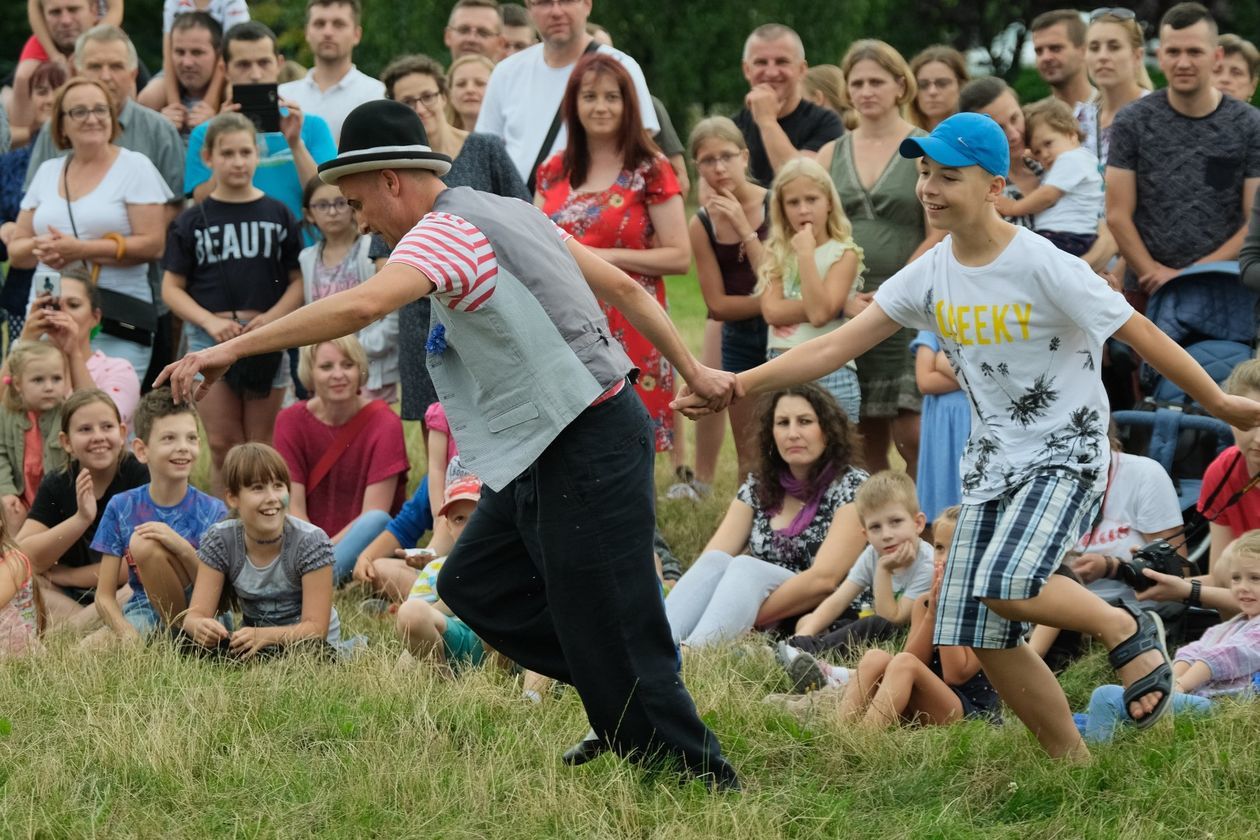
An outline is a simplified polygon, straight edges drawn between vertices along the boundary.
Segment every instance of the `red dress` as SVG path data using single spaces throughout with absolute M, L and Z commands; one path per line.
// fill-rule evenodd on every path
M 540 166 L 536 186 L 543 199 L 543 210 L 553 221 L 583 244 L 595 248 L 647 249 L 653 246 L 654 229 L 649 214 L 649 207 L 681 194 L 674 170 L 662 154 L 632 170 L 623 170 L 609 188 L 596 192 L 574 192 L 568 178 L 562 173 L 562 156 L 557 154 Z M 674 390 L 673 368 L 655 346 L 639 333 L 620 312 L 601 303 L 611 329 L 640 373 L 635 387 L 653 422 L 657 452 L 672 449 L 673 413 L 669 406 Z M 663 307 L 667 306 L 665 285 L 661 277 L 626 272 L 643 286 Z

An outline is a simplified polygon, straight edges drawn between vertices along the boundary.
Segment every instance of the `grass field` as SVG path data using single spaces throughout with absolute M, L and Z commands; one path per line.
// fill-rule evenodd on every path
M 1163 838 L 1237 838 L 1260 836 L 1260 713 L 1238 706 L 1207 720 L 1180 719 L 1098 750 L 1088 767 L 1047 762 L 1021 726 L 968 723 L 948 729 L 870 733 L 846 730 L 823 716 L 804 724 L 759 702 L 766 693 L 787 689 L 766 647 L 753 641 L 688 657 L 683 672 L 700 708 L 744 778 L 744 794 L 718 796 L 607 758 L 577 771 L 561 767 L 558 754 L 586 729 L 581 707 L 573 691 L 559 691 L 537 706 L 519 698 L 519 685 L 500 671 L 475 672 L 456 682 L 441 681 L 430 669 L 395 670 L 399 646 L 387 621 L 359 614 L 354 593 L 337 596 L 345 633 L 365 633 L 372 641 L 365 655 L 346 665 L 325 665 L 296 658 L 255 667 L 226 667 L 182 658 L 163 646 L 83 655 L 67 637 L 53 635 L 45 657 L 0 666 L 0 837 L 104 837 L 713 838 Z M 703 504 L 663 503 L 661 526 L 681 557 L 689 560 L 708 538 L 734 488 L 733 452 L 727 444 L 715 497 Z M 703 311 L 693 286 L 681 279 L 670 284 L 673 315 L 694 347 L 699 341 Z M 1063 680 L 1074 708 L 1082 708 L 1093 686 L 1109 677 L 1098 654 L 1071 668 Z M 658 483 L 668 484 L 668 460 L 662 457 Z

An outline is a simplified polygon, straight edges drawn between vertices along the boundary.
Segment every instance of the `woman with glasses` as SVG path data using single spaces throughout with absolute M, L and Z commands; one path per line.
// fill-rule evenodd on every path
M 118 107 L 102 83 L 80 77 L 65 83 L 54 99 L 49 128 L 51 140 L 58 149 L 69 149 L 69 155 L 48 160 L 38 168 L 24 197 L 9 249 L 12 267 L 36 269 L 32 293 L 42 275 L 56 275 L 65 267 L 78 264 L 95 276 L 102 291 L 111 296 L 101 331 L 91 345 L 109 356 L 125 358 L 143 380 L 151 357 L 151 333 L 109 316 L 131 310 L 153 317 L 153 296 L 146 265 L 163 255 L 166 205 L 173 197 L 159 171 L 147 157 L 114 144 L 121 131 L 117 116 Z
M 960 90 L 970 79 L 964 56 L 957 49 L 944 45 L 934 45 L 924 49 L 911 60 L 910 69 L 916 81 L 917 93 L 908 106 L 909 121 L 919 128 L 929 132 L 941 121 L 957 112 Z
M 439 63 L 425 55 L 407 55 L 394 60 L 383 70 L 381 78 L 386 88 L 386 97 L 410 106 L 420 117 L 431 149 L 453 157 L 452 167 L 442 180 L 449 187 L 465 186 L 499 195 L 529 200 L 529 195 L 500 138 L 489 134 L 473 133 L 453 127 L 447 116 L 449 97 L 447 77 Z M 401 415 L 404 420 L 422 421 L 429 406 L 438 401 L 426 367 L 426 342 L 430 329 L 430 303 L 426 296 L 399 309 L 398 336 Z M 384 241 L 375 237 L 369 256 L 374 260 L 386 258 L 390 252 Z
M 377 267 L 370 256 L 372 236 L 359 233 L 356 215 L 336 186 L 326 184 L 316 176 L 305 185 L 302 202 L 305 224 L 316 232 L 316 243 L 302 250 L 299 261 L 303 277 L 304 302 L 309 303 L 356 286 L 376 273 Z M 367 375 L 360 387 L 367 399 L 378 399 L 390 404 L 398 402 L 399 358 L 397 313 L 392 313 L 356 333 L 367 359 Z

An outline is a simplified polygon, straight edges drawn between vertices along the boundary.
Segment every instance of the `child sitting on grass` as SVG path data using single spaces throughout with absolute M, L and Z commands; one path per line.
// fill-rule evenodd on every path
M 226 456 L 223 470 L 227 501 L 235 516 L 212 527 L 206 534 L 196 557 L 200 560 L 190 605 L 182 626 L 185 634 L 196 644 L 215 653 L 237 659 L 274 655 L 299 642 L 319 649 L 349 652 L 358 640 L 342 643 L 338 613 L 332 604 L 334 554 L 332 543 L 321 529 L 286 513 L 291 487 L 287 464 L 276 450 L 259 442 L 234 446 Z M 229 585 L 240 602 L 244 626 L 231 632 L 215 616 L 221 597 Z
M 0 523 L 0 610 L 0 661 L 29 654 L 41 650 L 39 635 L 42 628 L 42 614 L 38 586 L 29 560 L 10 539 Z
M 1241 611 L 1234 617 L 1207 630 L 1201 639 L 1181 647 L 1173 658 L 1174 683 L 1171 704 L 1173 712 L 1206 713 L 1212 709 L 1216 698 L 1244 693 L 1252 688 L 1253 676 L 1260 668 L 1260 531 L 1250 531 L 1233 542 L 1223 555 L 1230 575 L 1230 591 Z M 1086 716 L 1077 716 L 1078 725 L 1087 741 L 1108 742 L 1127 718 L 1122 687 L 1118 685 L 1105 685 L 1094 689 Z
M 909 621 L 915 600 L 930 591 L 933 577 L 933 547 L 918 536 L 926 524 L 924 515 L 919 509 L 914 482 L 905 472 L 883 471 L 869 478 L 858 490 L 854 502 L 868 544 L 836 591 L 797 622 L 797 635 L 777 647 L 778 658 L 796 680 L 799 653 L 832 651 L 841 657 L 859 647 L 890 638 Z M 869 590 L 873 600 L 873 614 L 858 617 L 851 607 L 854 601 Z
M 421 659 L 430 657 L 452 669 L 478 665 L 485 659 L 486 651 L 481 641 L 465 623 L 455 616 L 440 599 L 435 584 L 446 556 L 434 558 L 431 552 L 408 555 L 407 563 L 421 569 L 407 599 L 399 608 L 396 621 L 397 630 L 408 649 L 403 656 Z M 480 499 L 481 481 L 469 473 L 447 485 L 444 502 L 438 513 L 447 523 L 454 542 L 458 538 Z
M 105 627 L 88 637 L 86 643 L 93 646 L 116 638 L 139 642 L 156 630 L 169 627 L 187 607 L 197 568 L 197 546 L 209 528 L 227 513 L 223 502 L 192 487 L 188 480 L 200 453 L 199 419 L 192 403 L 173 403 L 169 388 L 159 388 L 143 396 L 136 411 L 133 450 L 137 460 L 149 467 L 150 483 L 114 495 L 106 507 L 90 548 L 102 555 L 95 604 Z M 115 598 L 120 566 L 124 559 L 133 596 L 121 609 Z

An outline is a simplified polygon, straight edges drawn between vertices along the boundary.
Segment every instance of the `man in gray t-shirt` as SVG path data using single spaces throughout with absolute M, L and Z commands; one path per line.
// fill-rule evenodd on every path
M 1260 178 L 1260 111 L 1216 91 L 1211 82 L 1212 69 L 1219 58 L 1216 24 L 1201 5 L 1184 2 L 1168 11 L 1161 24 L 1160 67 L 1169 80 L 1169 87 L 1129 104 L 1117 114 L 1111 129 L 1106 175 L 1107 222 L 1128 267 L 1129 284 L 1152 294 L 1185 267 L 1195 263 L 1237 259 Z

